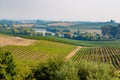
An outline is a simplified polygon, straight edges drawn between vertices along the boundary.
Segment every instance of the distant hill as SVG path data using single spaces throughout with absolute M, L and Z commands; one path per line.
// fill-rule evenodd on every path
M 116 26 L 117 24 L 117 23 L 113 21 L 108 21 L 110 22 L 53 22 L 48 24 L 48 26 L 53 27 L 59 29 L 83 29 L 92 30 L 90 29 L 98 30 L 102 27 L 101 26 L 107 25 L 111 25 Z

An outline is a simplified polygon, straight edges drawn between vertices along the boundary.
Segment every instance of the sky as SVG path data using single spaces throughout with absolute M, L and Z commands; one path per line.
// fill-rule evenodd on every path
M 116 20 L 114 21 L 120 22 L 120 0 L 0 0 L 0 19 L 38 19 L 49 20 L 53 20 L 74 21 L 109 21 L 111 19 Z

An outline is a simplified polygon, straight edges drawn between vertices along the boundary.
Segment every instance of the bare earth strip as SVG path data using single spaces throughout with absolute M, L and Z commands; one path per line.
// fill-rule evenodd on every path
M 0 35 L 0 46 L 14 45 L 25 46 L 27 46 L 31 44 L 37 40 L 25 39 L 20 37 L 6 36 Z
M 82 48 L 83 47 L 79 46 L 69 54 L 66 56 L 65 61 L 65 62 L 69 60 L 72 56 Z

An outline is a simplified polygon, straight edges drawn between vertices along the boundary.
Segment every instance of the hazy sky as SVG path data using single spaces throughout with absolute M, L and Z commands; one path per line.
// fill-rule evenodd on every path
M 119 22 L 120 22 L 120 0 L 0 0 L 0 19 L 33 19 L 37 19 L 54 20 L 63 20 L 84 21 L 107 21 L 111 19 L 115 20 Z

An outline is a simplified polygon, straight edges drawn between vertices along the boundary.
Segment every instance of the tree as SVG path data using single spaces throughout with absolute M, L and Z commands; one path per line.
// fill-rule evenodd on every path
M 14 61 L 13 62 L 13 57 L 10 52 L 4 52 L 0 50 L 0 80 L 2 79 L 9 80 L 13 79 L 13 77 L 16 73 L 15 70 L 15 66 L 16 68 Z
M 77 35 L 80 35 L 80 30 L 77 30 Z
M 25 79 L 30 80 L 34 79 L 37 80 L 60 80 L 58 77 L 57 73 L 55 72 L 60 69 L 60 68 L 63 63 L 63 61 L 53 60 L 49 60 L 51 61 L 45 62 L 43 63 L 39 65 L 39 66 L 32 70 L 32 74 L 31 74 Z
M 120 39 L 120 24 L 119 24 L 116 26 L 109 25 L 101 27 L 102 32 L 103 36 L 103 37 L 108 36 L 109 41 L 110 40 L 113 40 Z

